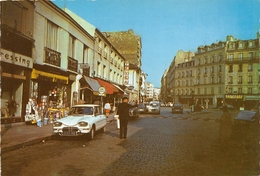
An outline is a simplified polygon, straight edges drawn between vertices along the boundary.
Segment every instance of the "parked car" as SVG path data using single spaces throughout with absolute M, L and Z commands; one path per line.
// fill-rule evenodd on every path
M 149 104 L 147 113 L 151 113 L 160 114 L 160 102 L 158 101 L 151 101 Z
M 53 131 L 54 135 L 65 136 L 76 136 L 85 135 L 91 140 L 94 138 L 96 131 L 101 130 L 105 133 L 106 127 L 106 116 L 102 113 L 101 108 L 99 105 L 89 104 L 84 104 L 80 105 L 76 105 L 71 108 L 67 117 L 58 120 L 53 123 Z
M 230 110 L 235 110 L 235 107 L 232 105 L 226 105 L 229 111 Z M 223 107 L 224 106 L 219 106 L 219 109 L 222 109 Z
M 150 105 L 147 103 L 140 103 L 138 106 L 139 112 L 142 113 L 147 113 L 148 110 L 147 105 Z
M 135 108 L 131 108 L 129 111 L 129 113 L 130 117 L 137 118 L 138 118 L 140 113 L 138 107 L 134 107 Z
M 183 113 L 183 105 L 180 103 L 174 103 L 172 107 L 172 113 L 177 113 L 175 112 Z

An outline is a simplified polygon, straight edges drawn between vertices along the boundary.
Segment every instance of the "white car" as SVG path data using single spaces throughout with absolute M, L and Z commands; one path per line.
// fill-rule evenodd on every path
M 150 105 L 146 108 L 148 108 L 147 113 L 151 113 L 160 114 L 160 102 L 158 101 L 152 101 L 148 104 Z
M 76 105 L 71 108 L 67 117 L 58 120 L 53 123 L 53 131 L 54 135 L 67 136 L 74 136 L 87 135 L 90 141 L 94 138 L 96 131 L 101 130 L 105 133 L 106 127 L 106 116 L 102 113 L 101 108 L 99 105 L 89 104 L 84 104 L 82 105 Z

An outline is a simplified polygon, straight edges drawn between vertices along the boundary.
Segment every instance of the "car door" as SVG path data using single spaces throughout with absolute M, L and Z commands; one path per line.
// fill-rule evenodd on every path
M 106 117 L 105 115 L 101 113 L 101 109 L 100 106 L 96 106 L 95 109 L 96 126 L 97 131 L 98 130 L 102 128 L 106 125 Z

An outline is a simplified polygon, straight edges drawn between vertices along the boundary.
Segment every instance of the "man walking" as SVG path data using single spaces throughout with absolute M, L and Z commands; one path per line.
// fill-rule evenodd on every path
M 129 109 L 134 108 L 132 107 L 136 107 L 139 105 L 135 104 L 137 105 L 131 105 L 128 103 L 128 99 L 127 97 L 123 97 L 122 101 L 124 101 L 118 105 L 117 115 L 119 115 L 120 127 L 120 139 L 125 138 L 126 138 L 127 134 L 127 126 L 129 115 Z

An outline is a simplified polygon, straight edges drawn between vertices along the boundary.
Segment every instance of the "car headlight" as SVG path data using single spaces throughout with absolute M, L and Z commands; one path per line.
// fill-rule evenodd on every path
M 81 127 L 85 127 L 89 124 L 86 122 L 80 122 L 77 124 Z
M 62 123 L 60 122 L 54 122 L 53 125 L 53 127 L 58 127 L 62 126 Z

